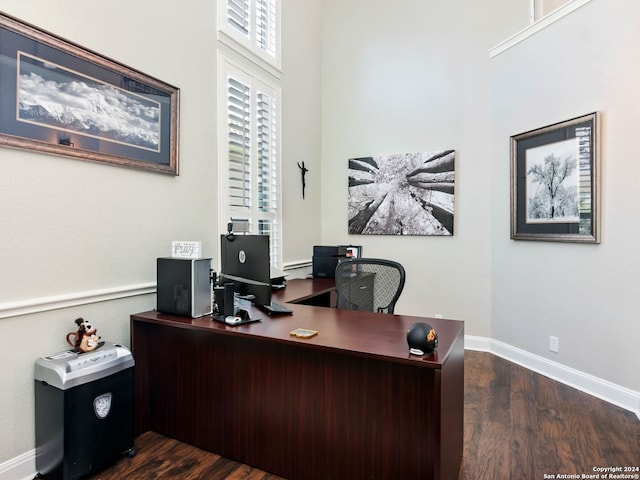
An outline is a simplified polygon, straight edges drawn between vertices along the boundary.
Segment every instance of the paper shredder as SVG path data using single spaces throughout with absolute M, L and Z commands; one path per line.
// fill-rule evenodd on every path
M 81 353 L 71 350 L 40 358 L 36 361 L 34 374 L 35 388 L 36 465 L 38 476 L 51 480 L 76 480 L 110 466 L 123 455 L 135 456 L 133 437 L 133 416 L 134 360 L 130 351 L 122 346 L 102 341 L 98 348 L 90 352 Z

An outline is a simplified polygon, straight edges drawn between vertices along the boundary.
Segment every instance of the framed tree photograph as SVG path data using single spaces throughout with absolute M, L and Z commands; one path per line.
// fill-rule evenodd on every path
M 178 133 L 179 89 L 38 28 L 6 15 L 0 13 L 0 145 L 79 159 L 125 166 L 174 175 L 178 174 Z
M 511 238 L 515 240 L 528 240 L 591 243 L 600 243 L 598 223 L 599 205 L 599 192 L 598 115 L 596 112 L 516 135 L 511 137 Z

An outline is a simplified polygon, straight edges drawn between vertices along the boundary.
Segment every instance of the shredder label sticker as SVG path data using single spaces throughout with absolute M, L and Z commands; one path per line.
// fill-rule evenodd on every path
M 112 402 L 112 393 L 106 393 L 101 395 L 100 395 L 94 399 L 94 409 L 95 413 L 98 418 L 103 419 L 107 417 L 110 411 Z

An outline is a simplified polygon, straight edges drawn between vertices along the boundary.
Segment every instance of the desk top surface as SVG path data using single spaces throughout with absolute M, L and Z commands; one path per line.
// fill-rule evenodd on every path
M 365 312 L 313 306 L 294 303 L 333 291 L 334 285 L 333 279 L 294 279 L 289 281 L 286 287 L 274 293 L 274 299 L 294 311 L 291 315 L 269 315 L 255 307 L 251 309 L 251 317 L 260 317 L 262 321 L 235 326 L 230 326 L 212 320 L 210 315 L 194 318 L 163 314 L 156 311 L 150 311 L 132 315 L 132 320 L 211 332 L 217 334 L 240 336 L 320 350 L 326 350 L 344 354 L 410 364 L 427 368 L 441 369 L 457 342 L 463 342 L 464 326 L 463 321 L 428 318 L 414 316 Z M 439 339 L 438 349 L 430 355 L 418 356 L 409 354 L 406 338 L 407 331 L 416 321 L 430 324 L 437 332 Z M 288 333 L 297 328 L 318 330 L 317 336 L 306 339 L 293 337 Z

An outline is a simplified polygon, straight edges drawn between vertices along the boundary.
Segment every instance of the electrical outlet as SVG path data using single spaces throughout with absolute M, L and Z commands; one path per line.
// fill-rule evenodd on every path
M 443 315 L 441 314 L 436 314 L 433 316 L 437 319 L 443 319 Z
M 559 353 L 559 338 L 554 336 L 550 336 L 549 339 L 549 350 L 555 353 Z

